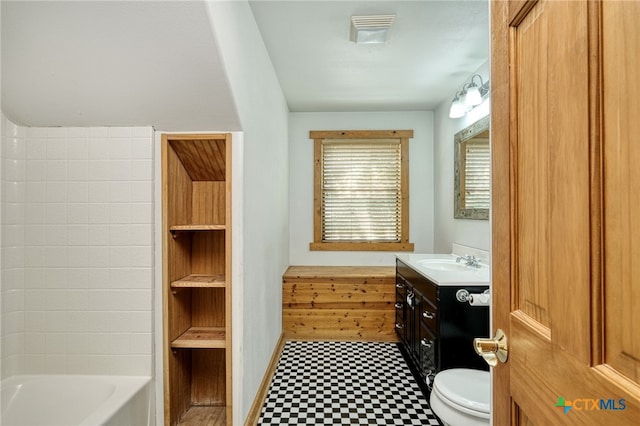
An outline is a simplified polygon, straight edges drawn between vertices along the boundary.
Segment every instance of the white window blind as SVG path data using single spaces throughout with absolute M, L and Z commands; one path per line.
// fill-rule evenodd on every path
M 465 178 L 464 186 L 465 190 L 464 199 L 464 208 L 469 209 L 488 209 L 490 206 L 490 153 L 488 140 L 476 138 L 465 143 Z
M 399 139 L 384 139 L 366 140 L 350 139 L 346 140 L 333 139 L 322 141 L 322 242 L 400 242 L 401 236 L 401 146 Z

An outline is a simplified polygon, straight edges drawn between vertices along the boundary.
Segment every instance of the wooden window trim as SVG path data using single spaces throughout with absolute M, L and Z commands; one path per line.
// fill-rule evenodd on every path
M 351 130 L 347 131 L 310 131 L 310 138 L 314 140 L 314 241 L 310 243 L 310 251 L 414 251 L 414 244 L 409 241 L 409 139 L 413 137 L 413 130 L 380 130 L 376 131 L 366 130 Z M 322 140 L 327 139 L 391 139 L 400 139 L 401 153 L 401 235 L 400 242 L 322 242 L 322 202 L 321 198 L 322 188 Z

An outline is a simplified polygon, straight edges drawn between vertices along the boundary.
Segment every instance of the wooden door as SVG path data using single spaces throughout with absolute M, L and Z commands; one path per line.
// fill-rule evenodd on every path
M 493 425 L 522 424 L 548 425 L 573 424 L 611 425 L 640 424 L 640 236 L 640 40 L 640 1 L 550 1 L 495 1 L 491 3 L 492 27 L 492 116 L 491 123 L 493 183 L 492 222 L 494 329 L 501 328 L 508 337 L 509 359 L 494 368 Z

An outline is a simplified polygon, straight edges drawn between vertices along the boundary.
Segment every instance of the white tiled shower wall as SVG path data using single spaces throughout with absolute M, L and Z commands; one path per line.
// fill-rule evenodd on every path
M 59 373 L 153 375 L 153 129 L 148 127 L 44 128 L 26 128 L 14 125 L 3 116 L 2 159 L 2 289 L 2 378 L 16 374 Z

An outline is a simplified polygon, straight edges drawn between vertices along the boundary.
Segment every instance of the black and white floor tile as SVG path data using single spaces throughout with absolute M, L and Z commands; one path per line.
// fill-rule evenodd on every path
M 440 425 L 429 407 L 428 402 L 413 376 L 397 345 L 393 343 L 353 342 L 316 342 L 296 341 L 286 343 L 269 390 L 258 424 L 265 425 Z

